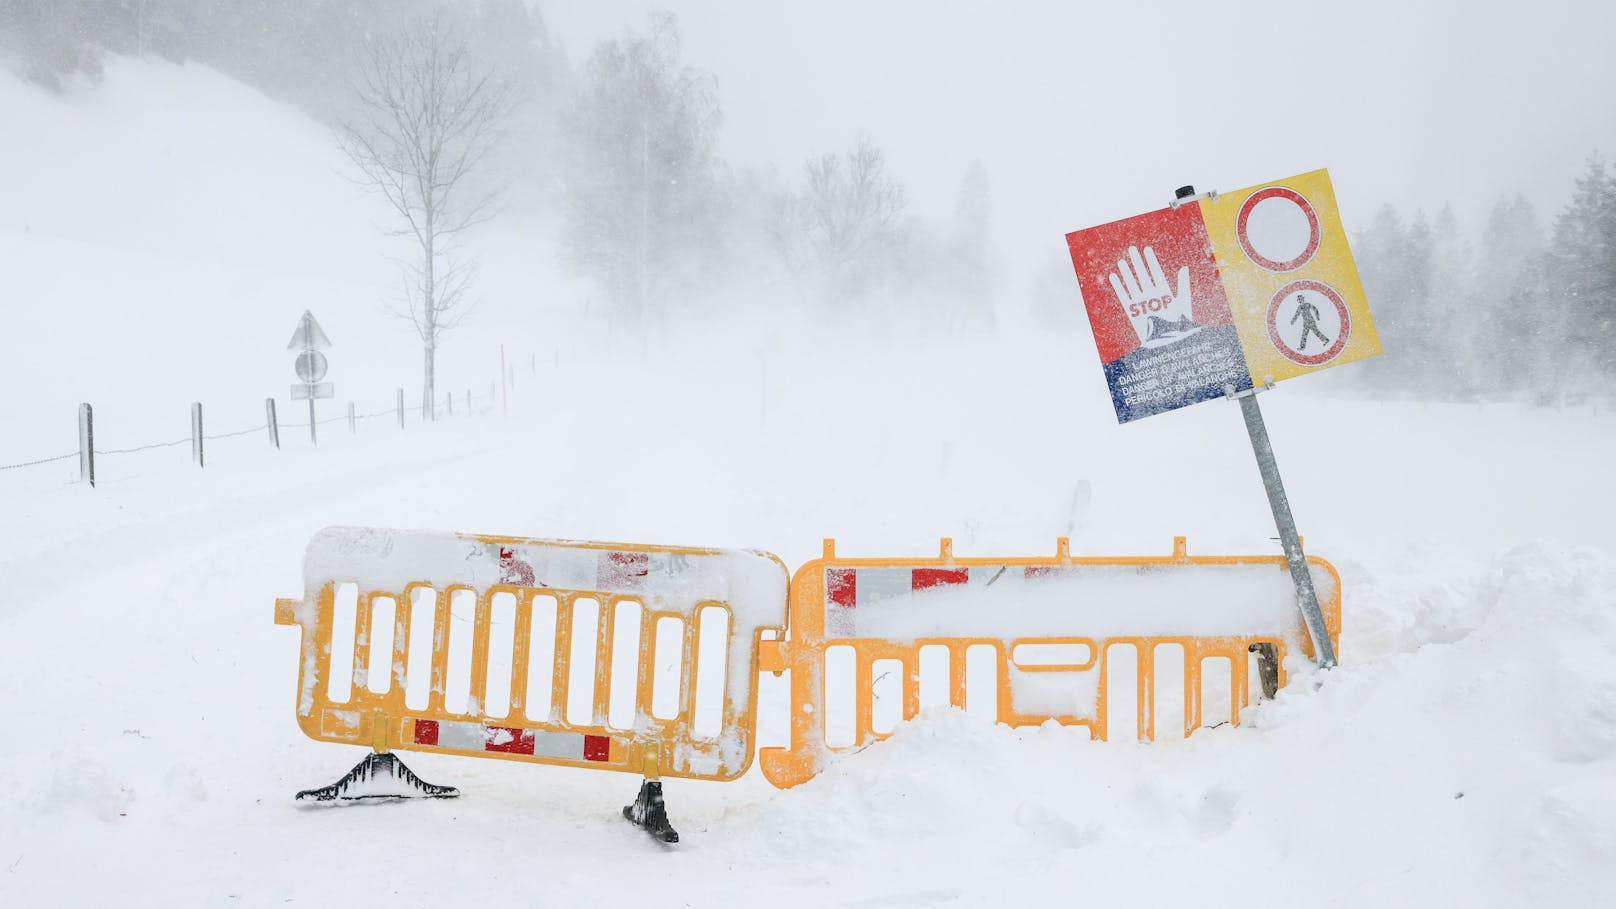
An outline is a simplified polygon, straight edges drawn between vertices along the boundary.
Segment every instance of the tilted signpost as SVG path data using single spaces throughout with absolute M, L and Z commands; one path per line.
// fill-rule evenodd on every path
M 1321 170 L 1227 194 L 1197 195 L 1185 186 L 1168 208 L 1068 234 L 1067 241 L 1119 423 L 1123 423 L 1219 397 L 1238 398 L 1304 616 L 1321 666 L 1334 666 L 1335 657 L 1255 395 L 1281 381 L 1381 353 L 1381 348 L 1339 215 L 1327 171 Z
M 309 403 L 309 428 L 312 442 L 317 444 L 316 399 L 334 397 L 334 387 L 332 383 L 321 381 L 328 371 L 328 360 L 321 351 L 331 348 L 330 342 L 310 311 L 305 310 L 286 349 L 300 351 L 294 363 L 294 369 L 300 382 L 291 386 L 291 400 L 307 399 Z

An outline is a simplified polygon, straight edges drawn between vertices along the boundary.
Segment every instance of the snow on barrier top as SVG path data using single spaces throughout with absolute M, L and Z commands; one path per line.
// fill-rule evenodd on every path
M 303 628 L 297 707 L 298 724 L 311 739 L 372 745 L 377 750 L 420 750 L 706 779 L 735 779 L 749 767 L 755 738 L 758 643 L 765 628 L 782 634 L 788 577 L 783 562 L 767 553 L 332 526 L 317 533 L 305 551 L 303 599 L 278 599 L 275 621 Z
M 1095 738 L 1107 739 L 1109 727 L 1133 712 L 1137 737 L 1153 740 L 1157 733 L 1158 672 L 1165 686 L 1182 682 L 1182 730 L 1187 736 L 1227 704 L 1228 721 L 1238 724 L 1240 709 L 1248 703 L 1252 660 L 1267 692 L 1284 684 L 1286 655 L 1312 652 L 1284 556 L 1188 556 L 1184 538 L 1178 536 L 1170 556 L 1073 558 L 1063 537 L 1054 556 L 1023 558 L 956 558 L 946 538 L 936 558 L 838 558 L 829 539 L 823 557 L 803 565 L 792 577 L 789 612 L 790 641 L 764 642 L 762 669 L 791 673 L 790 747 L 761 749 L 762 771 L 775 786 L 793 786 L 814 776 L 836 750 L 855 749 L 888 735 L 898 720 L 912 718 L 920 711 L 924 650 L 932 649 L 945 702 L 1014 726 L 1054 722 L 1087 728 Z M 1327 561 L 1309 557 L 1309 566 L 1332 640 L 1339 638 L 1341 599 L 1339 577 Z M 1205 694 L 1202 666 L 1207 660 L 1228 661 L 1228 689 Z M 967 676 L 970 651 L 990 650 L 986 685 L 974 685 Z M 1121 671 L 1134 683 L 1113 691 L 1109 677 Z M 885 706 L 886 729 L 877 728 L 877 713 Z

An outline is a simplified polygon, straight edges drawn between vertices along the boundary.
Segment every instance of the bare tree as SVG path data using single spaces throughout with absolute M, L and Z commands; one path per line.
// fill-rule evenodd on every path
M 682 42 L 675 15 L 658 11 L 645 32 L 630 31 L 615 39 L 601 42 L 586 61 L 562 123 L 568 137 L 565 182 L 565 252 L 573 267 L 601 281 L 619 310 L 637 322 L 663 296 L 678 267 L 708 258 L 716 247 L 718 213 L 715 207 L 716 142 L 722 115 L 713 75 L 683 62 Z
M 771 238 L 785 259 L 792 267 L 812 267 L 839 289 L 852 290 L 875 276 L 886 258 L 898 247 L 898 221 L 907 204 L 904 188 L 887 174 L 883 152 L 865 137 L 843 155 L 824 155 L 804 163 L 805 188 L 801 193 L 775 200 Z
M 457 249 L 461 233 L 488 218 L 496 194 L 471 178 L 496 143 L 500 124 L 512 109 L 511 89 L 473 59 L 466 38 L 437 16 L 414 21 L 367 44 L 354 113 L 339 126 L 341 146 L 362 175 L 363 184 L 382 194 L 398 217 L 399 225 L 392 234 L 413 240 L 413 255 L 400 263 L 404 274 L 404 299 L 400 314 L 411 320 L 423 344 L 425 415 L 434 417 L 435 355 L 441 336 L 458 325 L 472 307 L 468 292 L 474 264 Z

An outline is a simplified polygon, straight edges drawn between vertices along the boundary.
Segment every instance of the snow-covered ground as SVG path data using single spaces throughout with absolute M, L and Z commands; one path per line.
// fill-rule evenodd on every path
M 277 453 L 258 434 L 215 442 L 201 472 L 183 447 L 105 458 L 100 489 L 73 485 L 74 462 L 0 473 L 1 663 L 0 906 L 473 905 L 510 899 L 536 905 L 1000 906 L 1014 903 L 1605 906 L 1616 886 L 1616 537 L 1615 420 L 1607 411 L 1388 404 L 1328 396 L 1302 379 L 1261 398 L 1307 546 L 1340 568 L 1346 604 L 1341 668 L 1297 683 L 1232 727 L 1160 744 L 1098 743 L 1060 729 L 1009 731 L 951 711 L 928 715 L 796 789 L 776 792 L 756 772 L 730 785 L 669 781 L 670 814 L 684 841 L 665 850 L 619 818 L 638 781 L 623 775 L 412 754 L 405 758 L 425 779 L 461 787 L 461 799 L 312 810 L 290 796 L 346 772 L 362 750 L 307 741 L 294 724 L 297 633 L 271 622 L 274 598 L 299 595 L 302 548 L 328 523 L 765 548 L 798 566 L 834 535 L 843 555 L 928 555 L 946 534 L 960 555 L 1043 555 L 1065 534 L 1076 553 L 1163 554 L 1181 533 L 1193 552 L 1276 552 L 1271 522 L 1236 407 L 1219 402 L 1117 428 L 1087 338 L 1013 329 L 967 339 L 898 335 L 855 323 L 776 330 L 741 324 L 670 327 L 639 343 L 530 327 L 578 322 L 566 314 L 483 335 L 450 367 L 449 386 L 487 388 L 489 338 L 546 355 L 520 362 L 509 417 L 493 413 L 400 431 L 385 419 L 328 428 L 317 451 L 292 429 Z M 270 186 L 336 167 L 318 127 L 203 70 L 118 62 L 103 88 L 55 101 L 0 76 L 0 108 L 38 126 L 0 151 L 8 172 L 31 154 L 30 208 L 0 211 L 0 272 L 52 303 L 7 309 L 32 329 L 0 338 L 10 387 L 34 392 L 38 408 L 6 413 L 0 463 L 73 449 L 71 405 L 86 396 L 175 409 L 173 432 L 119 429 L 128 444 L 184 436 L 184 406 L 206 391 L 247 408 L 291 379 L 282 345 L 305 301 L 264 298 L 239 320 L 228 312 L 181 320 L 210 299 L 212 284 L 179 281 L 158 295 L 164 276 L 208 273 L 259 288 L 264 274 L 301 288 L 300 269 L 278 267 L 313 233 L 349 236 L 351 256 L 375 255 L 363 199 L 314 193 L 306 221 L 278 190 L 193 202 L 194 225 L 152 214 L 187 167 L 198 123 L 239 118 L 233 141 L 274 143 L 257 166 Z M 377 323 L 372 300 L 321 318 L 378 394 L 416 377 L 409 337 Z M 84 149 L 71 169 L 51 153 L 97 133 L 172 151 L 92 200 L 74 176 L 116 166 Z M 488 295 L 534 300 L 569 293 L 516 255 L 495 255 Z M 234 260 L 238 243 L 201 244 L 220 208 L 278 222 L 246 242 L 256 265 Z M 153 335 L 98 292 L 138 276 Z M 366 262 L 337 255 L 327 285 L 383 286 Z M 768 685 L 764 744 L 779 742 L 780 688 Z M 138 115 L 157 96 L 189 111 L 177 124 Z M 142 217 L 175 233 L 156 263 Z M 150 343 L 158 365 L 148 374 L 127 346 Z M 66 444 L 30 448 L 46 419 Z M 525 244 L 513 231 L 488 241 L 506 252 Z M 59 200 L 81 216 L 42 222 Z

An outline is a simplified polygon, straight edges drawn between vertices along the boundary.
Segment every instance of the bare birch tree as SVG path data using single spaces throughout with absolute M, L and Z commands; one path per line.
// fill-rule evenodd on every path
M 362 175 L 363 184 L 383 195 L 399 219 L 394 235 L 414 241 L 412 255 L 400 263 L 405 283 L 401 314 L 411 320 L 423 344 L 425 416 L 435 416 L 435 355 L 442 335 L 457 326 L 473 306 L 468 293 L 474 264 L 457 249 L 461 233 L 489 217 L 496 194 L 472 178 L 497 141 L 499 127 L 513 106 L 510 87 L 472 58 L 466 38 L 437 16 L 416 20 L 369 43 L 362 64 L 355 111 L 338 129 L 342 148 Z

